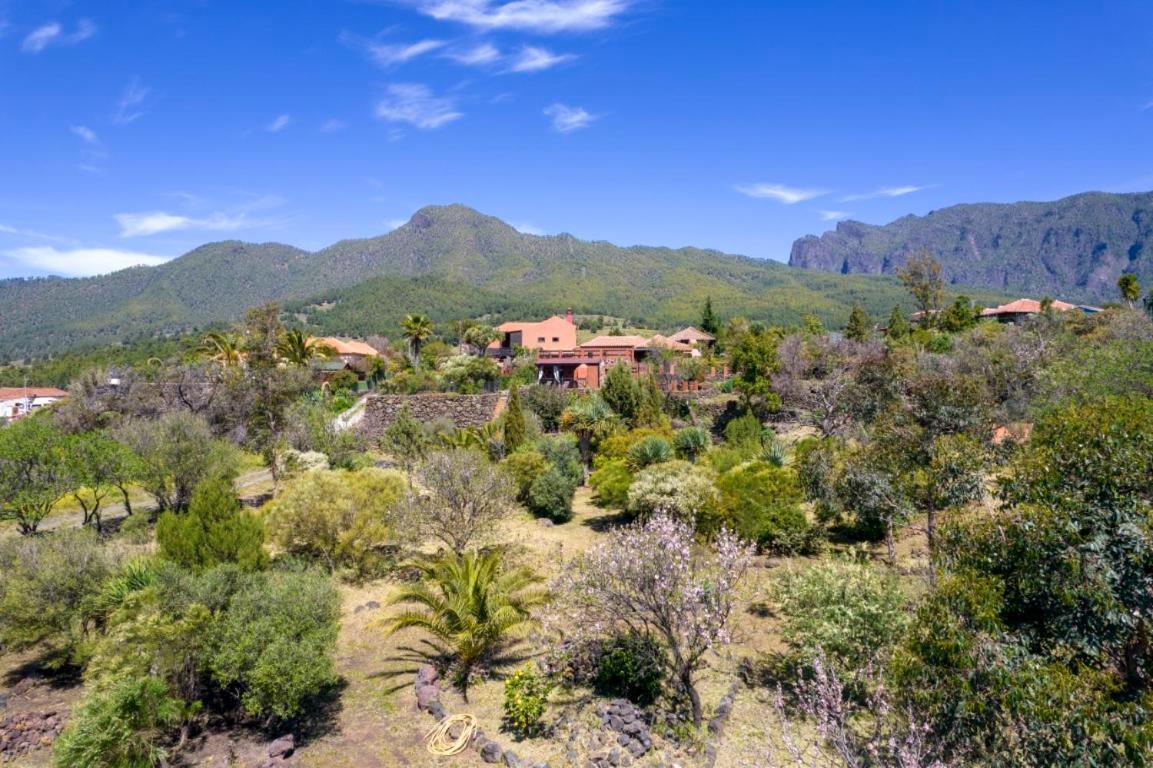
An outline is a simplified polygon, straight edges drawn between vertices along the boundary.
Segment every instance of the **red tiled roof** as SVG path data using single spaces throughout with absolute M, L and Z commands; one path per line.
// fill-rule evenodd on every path
M 54 397 L 59 398 L 68 396 L 67 391 L 52 387 L 0 387 L 0 400 L 7 400 L 22 399 L 27 396 L 39 398 L 44 397 Z
M 338 355 L 380 356 L 377 350 L 366 343 L 354 340 L 345 340 L 335 337 L 323 337 L 310 340 L 329 347 Z
M 693 349 L 689 344 L 658 334 L 651 337 L 647 342 L 647 346 L 652 347 L 657 347 L 686 352 L 691 352 Z
M 669 337 L 672 341 L 687 343 L 706 341 L 715 341 L 715 337 L 693 326 L 689 326 L 681 330 Z
M 982 310 L 982 316 L 993 316 L 1005 314 L 1037 314 L 1041 312 L 1041 302 L 1033 299 L 1022 298 L 1000 306 Z M 1052 309 L 1056 311 L 1066 311 L 1077 308 L 1076 306 L 1062 301 L 1054 300 L 1051 305 Z
M 614 336 L 608 335 L 597 337 L 580 345 L 583 348 L 637 348 L 644 347 L 648 344 L 648 340 L 641 336 L 629 335 Z

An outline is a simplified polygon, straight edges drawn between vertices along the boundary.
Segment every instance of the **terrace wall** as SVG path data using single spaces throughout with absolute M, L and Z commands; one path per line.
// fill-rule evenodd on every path
M 369 395 L 365 405 L 365 414 L 358 427 L 371 441 L 379 438 L 394 421 L 400 412 L 407 407 L 413 418 L 423 422 L 450 420 L 457 428 L 480 427 L 492 420 L 497 414 L 507 395 L 503 393 L 490 393 L 474 395 L 465 395 L 450 393 L 429 393 L 413 395 L 379 394 Z

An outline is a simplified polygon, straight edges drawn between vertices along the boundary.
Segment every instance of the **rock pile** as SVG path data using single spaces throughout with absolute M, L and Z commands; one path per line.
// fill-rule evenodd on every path
M 41 712 L 24 712 L 10 714 L 0 719 L 0 763 L 6 763 L 37 749 L 50 746 L 64 728 L 63 718 L 55 711 L 49 710 Z
M 456 428 L 480 427 L 494 419 L 502 394 L 496 393 L 473 395 L 464 395 L 448 393 L 429 393 L 414 395 L 373 394 L 366 400 L 363 418 L 357 427 L 371 440 L 378 440 L 394 421 L 401 411 L 407 409 L 413 418 L 421 422 L 450 421 Z
M 614 700 L 606 706 L 598 709 L 597 713 L 601 719 L 601 724 L 616 734 L 616 744 L 604 752 L 593 755 L 589 759 L 590 768 L 626 768 L 632 764 L 633 760 L 641 758 L 653 748 L 653 741 L 650 728 L 652 719 L 640 708 L 625 700 Z

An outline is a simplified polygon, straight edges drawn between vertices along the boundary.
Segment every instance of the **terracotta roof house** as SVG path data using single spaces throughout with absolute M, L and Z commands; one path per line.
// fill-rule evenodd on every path
M 557 314 L 539 322 L 506 322 L 496 327 L 496 331 L 501 334 L 501 338 L 491 343 L 486 351 L 488 355 L 499 358 L 512 358 L 517 348 L 532 350 L 564 350 L 576 348 L 576 329 L 570 309 L 563 318 Z
M 55 402 L 69 395 L 66 391 L 52 387 L 0 387 L 0 419 L 17 419 L 37 409 Z
M 610 368 L 619 363 L 627 364 L 635 377 L 648 370 L 656 352 L 667 349 L 680 357 L 697 357 L 701 352 L 688 345 L 657 334 L 649 338 L 637 335 L 603 335 L 585 342 L 575 349 L 559 350 L 541 350 L 537 356 L 538 383 L 550 383 L 564 387 L 597 389 Z M 677 380 L 677 363 L 666 359 L 661 362 L 660 378 L 666 387 L 673 388 Z
M 693 326 L 689 326 L 680 330 L 669 338 L 674 341 L 694 346 L 707 347 L 711 347 L 716 343 L 716 338 L 710 334 Z
M 355 363 L 371 357 L 379 357 L 380 352 L 363 341 L 341 339 L 337 337 L 321 337 L 317 338 L 310 338 L 309 340 L 328 347 L 333 350 L 337 358 L 346 363 Z
M 981 316 L 995 319 L 1001 322 L 1013 322 L 1042 313 L 1042 302 L 1034 299 L 1022 298 L 1006 304 L 982 310 Z M 1076 305 L 1054 299 L 1050 305 L 1052 310 L 1062 312 L 1077 310 L 1087 314 L 1095 314 L 1103 310 L 1099 307 Z

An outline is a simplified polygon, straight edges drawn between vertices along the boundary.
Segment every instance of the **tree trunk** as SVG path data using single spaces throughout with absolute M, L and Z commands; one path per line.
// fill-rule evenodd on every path
M 698 728 L 702 725 L 703 717 L 702 705 L 699 694 L 693 682 L 691 669 L 685 669 L 681 675 L 681 684 L 690 702 L 691 709 L 694 726 Z
M 123 498 L 123 505 L 127 516 L 131 516 L 133 512 L 131 505 L 129 493 L 125 486 L 118 486 Z

